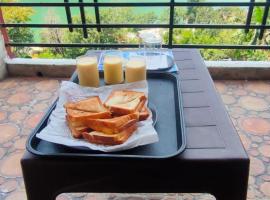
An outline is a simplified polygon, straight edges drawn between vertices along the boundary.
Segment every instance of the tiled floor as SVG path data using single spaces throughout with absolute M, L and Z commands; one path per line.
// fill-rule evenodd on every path
M 57 90 L 59 86 L 59 80 L 42 78 L 9 78 L 0 82 L 0 184 L 0 199 L 11 200 L 24 200 L 26 199 L 19 161 L 23 153 L 27 136 L 35 126 L 42 116 L 44 112 L 57 96 Z M 242 141 L 251 159 L 251 167 L 249 183 L 248 199 L 256 200 L 260 199 L 265 200 L 270 200 L 270 114 L 269 106 L 270 104 L 270 82 L 266 81 L 216 81 L 215 84 L 223 100 Z M 122 194 L 109 194 L 105 195 L 99 194 L 73 194 L 71 195 L 62 195 L 57 198 L 59 200 L 66 200 L 70 199 L 78 200 L 111 199 L 161 199 L 174 200 L 179 199 L 191 200 L 196 199 L 203 200 L 213 199 L 210 195 L 172 194 L 171 195 L 165 194 L 160 195 L 158 194 L 147 195 L 143 194 L 136 195 Z

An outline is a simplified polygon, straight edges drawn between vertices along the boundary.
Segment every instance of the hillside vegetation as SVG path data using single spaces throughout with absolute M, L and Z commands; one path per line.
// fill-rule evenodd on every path
M 259 30 L 251 30 L 246 34 L 244 30 L 232 29 L 174 29 L 173 44 L 199 44 L 258 45 L 269 45 L 270 39 L 270 31 L 266 30 L 262 40 L 259 40 Z M 73 33 L 66 29 L 53 28 L 55 29 L 42 29 L 40 36 L 41 42 L 48 43 L 138 43 L 137 32 L 143 29 L 133 28 L 128 28 L 102 29 L 100 33 L 95 29 L 87 29 L 89 38 L 84 38 L 82 29 L 74 29 Z M 232 7 L 187 7 L 183 8 L 176 8 L 174 20 L 176 24 L 245 24 L 247 12 L 247 9 Z M 158 14 L 156 12 L 136 13 L 134 9 L 130 8 L 105 8 L 100 10 L 101 24 L 118 23 L 151 24 L 158 23 L 168 23 L 169 19 L 169 14 L 168 10 Z M 270 52 L 266 50 L 228 50 L 202 49 L 201 52 L 205 60 L 270 60 Z M 58 47 L 56 48 L 44 48 L 37 53 L 36 57 L 45 58 L 74 58 L 85 53 L 90 48 L 64 48 Z M 4 8 L 3 11 L 6 23 L 29 23 L 34 10 L 30 8 Z M 15 42 L 33 42 L 34 38 L 33 31 L 28 28 L 9 28 L 8 32 L 11 40 Z M 263 8 L 259 7 L 255 7 L 252 22 L 254 24 L 260 24 L 262 20 Z M 44 23 L 60 23 L 59 16 L 52 11 L 44 11 L 48 13 Z M 15 53 L 21 57 L 29 57 L 34 53 L 28 48 L 14 48 Z M 168 40 L 168 29 L 160 30 L 165 44 Z M 95 17 L 87 14 L 86 18 L 87 24 L 95 23 Z M 73 23 L 81 23 L 81 16 L 73 16 Z M 195 0 L 189 0 L 194 2 Z

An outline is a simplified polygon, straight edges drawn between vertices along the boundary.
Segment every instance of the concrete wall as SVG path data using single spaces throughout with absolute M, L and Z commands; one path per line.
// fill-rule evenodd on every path
M 2 80 L 7 74 L 7 70 L 5 62 L 6 55 L 7 56 L 5 47 L 4 42 L 3 36 L 2 35 L 0 31 L 0 80 Z
M 238 79 L 245 80 L 270 80 L 270 62 L 268 61 L 205 61 L 205 63 L 213 79 L 228 80 L 240 80 Z
M 76 66 L 75 60 L 71 59 L 33 59 L 15 58 L 13 59 L 6 59 L 6 63 L 8 71 L 9 76 L 35 76 L 58 77 L 70 77 L 75 70 Z M 270 80 L 270 62 L 268 61 L 265 62 L 261 61 L 204 61 L 213 79 L 241 80 Z
M 17 58 L 9 59 L 10 58 L 6 59 L 6 63 L 8 71 L 9 76 L 34 76 L 55 77 L 69 77 L 72 75 L 76 68 L 76 61 L 73 59 L 33 59 Z

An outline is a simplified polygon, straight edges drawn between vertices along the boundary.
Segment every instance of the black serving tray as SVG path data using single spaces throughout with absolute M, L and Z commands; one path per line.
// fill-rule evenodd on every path
M 155 125 L 155 128 L 159 136 L 159 142 L 156 143 L 138 147 L 128 150 L 118 152 L 108 153 L 86 149 L 77 149 L 45 141 L 36 137 L 36 134 L 42 130 L 47 124 L 49 116 L 56 106 L 57 101 L 51 106 L 41 121 L 31 134 L 27 142 L 26 147 L 28 151 L 39 156 L 50 157 L 92 157 L 137 158 L 146 158 L 159 159 L 172 157 L 178 155 L 185 149 L 186 143 L 186 138 L 184 125 L 182 101 L 179 83 L 177 75 L 169 73 L 156 72 L 148 71 L 147 76 L 149 91 L 149 102 L 154 105 L 158 114 L 157 121 Z M 70 80 L 74 82 L 78 82 L 77 74 L 75 72 Z M 99 72 L 101 77 L 103 83 L 103 73 Z

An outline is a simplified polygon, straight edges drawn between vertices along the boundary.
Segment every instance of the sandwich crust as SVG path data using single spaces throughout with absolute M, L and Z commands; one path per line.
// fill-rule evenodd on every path
M 94 96 L 86 99 L 75 102 L 68 102 L 64 104 L 64 107 L 67 108 L 88 112 L 97 113 L 102 112 L 106 112 L 107 110 L 103 105 L 99 97 L 98 96 Z
M 132 114 L 126 115 L 109 119 L 89 119 L 85 121 L 85 126 L 86 126 L 94 130 L 102 132 L 106 134 L 113 134 L 118 133 L 118 132 L 123 130 L 125 127 L 129 127 L 126 125 L 130 123 L 130 121 L 138 121 L 139 117 L 139 113 L 134 113 Z
M 144 106 L 140 112 L 139 115 L 139 121 L 141 121 L 145 120 L 150 116 L 150 112 L 148 108 L 145 106 Z
M 102 119 L 111 118 L 111 113 L 109 111 L 99 112 L 90 112 L 78 110 L 73 109 L 69 108 L 66 108 L 66 112 L 69 117 L 70 121 L 82 121 L 88 119 Z
M 105 134 L 101 132 L 96 131 L 88 132 L 84 132 L 82 133 L 83 137 L 91 143 L 97 144 L 108 145 L 118 145 L 124 143 L 133 133 L 137 128 L 136 122 L 134 122 L 128 127 L 119 133 L 111 135 Z

